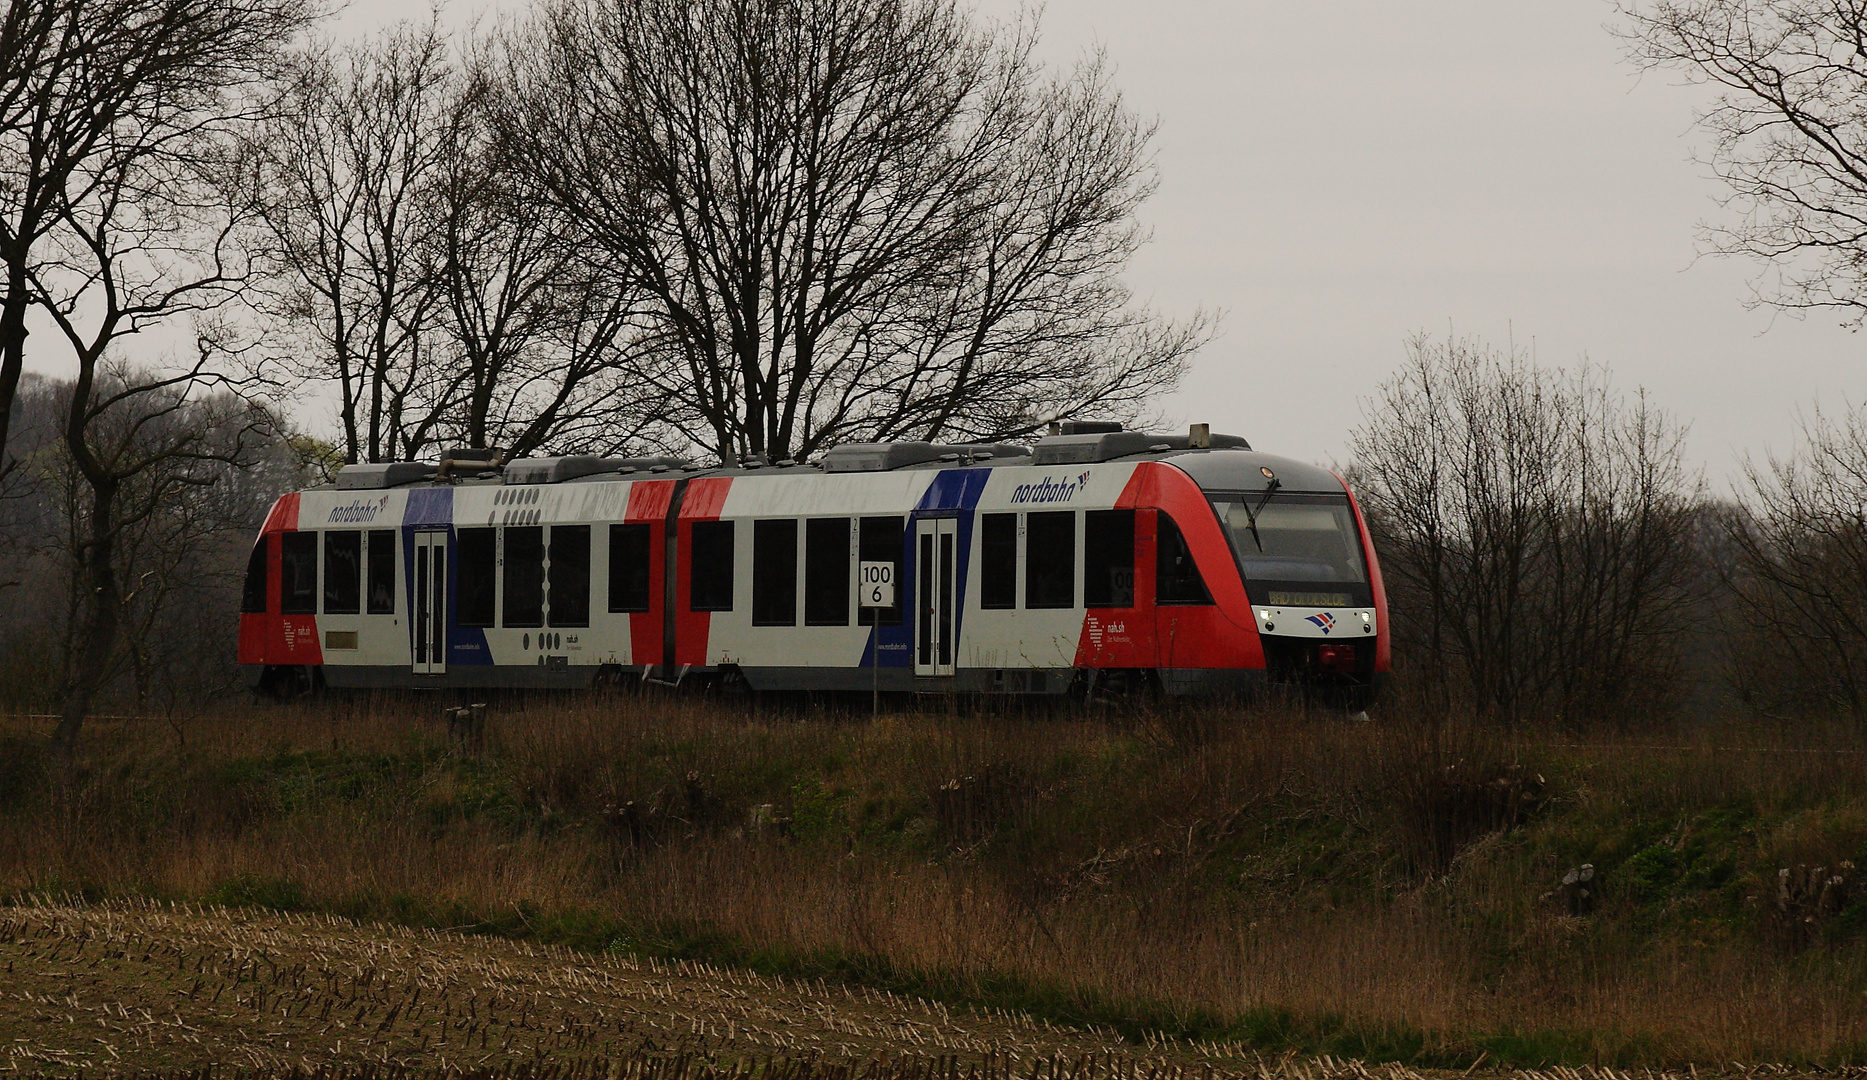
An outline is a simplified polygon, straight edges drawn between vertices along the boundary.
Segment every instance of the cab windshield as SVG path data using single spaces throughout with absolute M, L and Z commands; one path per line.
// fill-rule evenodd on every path
M 1355 520 L 1345 496 L 1285 494 L 1273 492 L 1268 499 L 1261 493 L 1214 497 L 1213 506 L 1235 552 L 1252 603 L 1308 607 L 1354 606 L 1368 603 L 1370 593 Z

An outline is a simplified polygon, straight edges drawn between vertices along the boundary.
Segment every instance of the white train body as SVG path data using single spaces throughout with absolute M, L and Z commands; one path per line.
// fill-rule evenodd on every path
M 698 469 L 577 459 L 533 459 L 451 480 L 410 464 L 348 468 L 336 484 L 279 499 L 253 552 L 239 655 L 259 683 L 290 679 L 343 687 L 573 687 L 634 677 L 667 682 L 732 678 L 758 690 L 1061 692 L 1122 671 L 1179 692 L 1244 692 L 1277 673 L 1366 688 L 1387 668 L 1385 609 L 1377 563 L 1351 496 L 1339 476 L 1236 446 L 1214 449 L 1161 446 L 1166 437 L 1122 433 L 1045 439 L 1034 457 L 1015 448 L 928 447 L 924 444 L 844 448 L 813 467 Z M 1281 513 L 1292 549 L 1269 589 L 1240 571 L 1266 557 L 1262 531 Z M 883 563 L 896 585 L 896 606 L 878 611 L 859 606 L 862 563 Z M 1251 550 L 1226 518 L 1259 501 Z

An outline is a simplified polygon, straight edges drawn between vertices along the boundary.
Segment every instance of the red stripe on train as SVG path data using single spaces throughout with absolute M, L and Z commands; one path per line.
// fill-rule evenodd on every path
M 1135 603 L 1133 608 L 1087 610 L 1074 666 L 1105 668 L 1264 668 L 1262 645 L 1231 550 L 1201 489 L 1186 473 L 1163 463 L 1139 463 L 1115 506 L 1119 509 L 1135 509 Z M 1156 605 L 1154 572 L 1160 512 L 1170 516 L 1185 539 L 1215 602 L 1211 605 Z
M 691 568 L 693 522 L 719 520 L 732 478 L 692 479 L 685 493 L 679 515 L 677 538 L 679 565 Z M 710 613 L 691 611 L 691 588 L 692 572 L 677 574 L 676 643 L 675 664 L 703 666 L 708 664 Z
M 266 544 L 266 614 L 251 613 L 241 614 L 237 656 L 238 662 L 244 664 L 322 664 L 322 656 L 315 615 L 281 615 L 281 547 L 278 537 L 283 533 L 297 530 L 301 501 L 299 492 L 279 497 L 269 512 L 258 542 Z
M 666 568 L 665 524 L 675 481 L 671 480 L 633 481 L 623 519 L 626 523 L 650 525 L 649 560 L 649 611 L 633 613 L 629 616 L 631 663 L 638 665 L 663 663 L 663 633 L 666 601 L 664 588 Z
M 1340 473 L 1334 473 L 1347 494 L 1356 525 L 1359 532 L 1371 588 L 1376 617 L 1376 651 L 1374 669 L 1375 673 L 1385 673 L 1391 670 L 1391 640 L 1389 632 L 1387 602 L 1381 570 L 1363 514 L 1350 486 Z

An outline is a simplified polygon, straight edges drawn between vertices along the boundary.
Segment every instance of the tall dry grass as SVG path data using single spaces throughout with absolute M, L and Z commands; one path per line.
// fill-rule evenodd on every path
M 97 724 L 69 769 L 41 753 L 31 726 L 15 723 L 0 744 L 0 888 L 219 899 L 315 908 L 901 983 L 922 992 L 1009 1001 L 1058 1016 L 1413 1060 L 1853 1061 L 1867 1048 L 1866 906 L 1849 876 L 1867 841 L 1860 748 L 1848 734 L 1719 729 L 1660 735 L 1555 736 L 1402 720 L 1364 724 L 1299 711 L 997 714 L 969 706 L 868 717 L 675 699 L 619 698 L 495 702 L 482 750 L 462 753 L 424 700 L 364 699 L 236 711 L 181 722 Z M 1848 880 L 1826 907 L 1777 903 L 1775 871 L 1819 865 Z M 1595 864 L 1594 893 L 1576 910 L 1558 888 L 1564 871 Z

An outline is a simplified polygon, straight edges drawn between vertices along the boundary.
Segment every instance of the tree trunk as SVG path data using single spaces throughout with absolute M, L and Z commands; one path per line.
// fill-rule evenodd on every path
M 0 478 L 11 468 L 6 452 L 12 406 L 23 370 L 24 343 L 27 336 L 26 317 L 31 298 L 23 265 L 8 267 L 6 293 L 0 304 Z
M 107 678 L 120 624 L 121 593 L 116 577 L 114 560 L 116 536 L 114 517 L 117 481 L 90 482 L 92 510 L 79 573 L 83 584 L 83 630 L 73 639 L 78 655 L 72 659 L 62 696 L 61 715 L 53 739 L 58 751 L 69 757 L 95 696 Z

